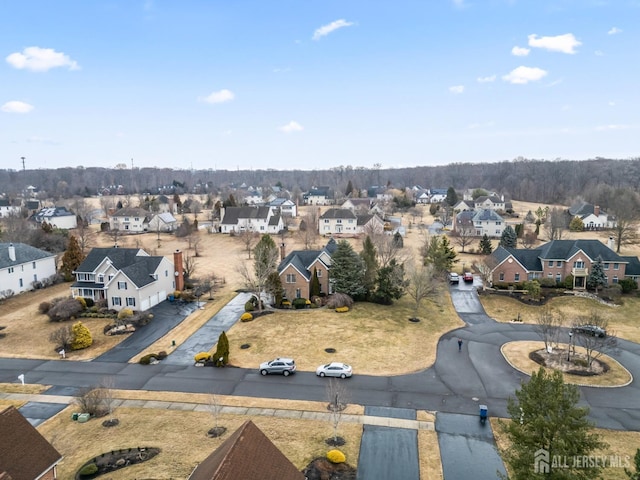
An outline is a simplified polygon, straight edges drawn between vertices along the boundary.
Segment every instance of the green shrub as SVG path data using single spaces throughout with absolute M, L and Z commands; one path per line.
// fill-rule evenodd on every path
M 90 347 L 93 342 L 91 334 L 88 328 L 81 323 L 83 322 L 78 322 L 73 325 L 72 330 L 73 339 L 71 342 L 71 350 L 78 350 Z
M 306 308 L 308 299 L 303 298 L 295 298 L 292 303 L 294 308 L 297 309 L 302 309 Z
M 622 293 L 629 293 L 633 291 L 638 289 L 638 285 L 634 279 L 629 278 L 625 278 L 619 281 L 619 283 L 622 289 Z
M 157 360 L 158 356 L 157 354 L 153 353 L 145 355 L 144 356 L 140 358 L 139 363 L 143 365 L 148 365 L 153 361 Z
M 250 312 L 255 310 L 255 307 L 253 303 L 250 300 L 246 302 L 244 307 L 245 311 L 246 312 Z
M 248 312 L 246 312 L 241 315 L 240 320 L 242 322 L 249 322 L 253 320 L 254 318 L 252 314 Z
M 79 472 L 78 472 L 80 476 L 91 476 L 97 473 L 98 471 L 98 467 L 95 463 L 91 463 L 82 467 Z
M 341 307 L 334 308 L 337 313 L 344 313 L 349 311 L 350 310 L 349 307 L 345 306 Z
M 342 463 L 346 462 L 346 457 L 344 453 L 339 450 L 335 449 L 328 452 L 327 451 L 326 457 L 330 462 L 335 464 Z
M 564 280 L 564 288 L 569 289 L 573 289 L 573 286 L 574 278 L 572 274 L 570 274 L 566 276 Z
M 544 278 L 540 279 L 536 279 L 539 281 L 541 287 L 552 288 L 557 286 L 557 282 L 552 278 Z
M 94 306 L 95 304 L 94 300 L 91 298 L 89 298 L 85 297 L 84 299 L 86 304 L 86 308 L 90 308 Z

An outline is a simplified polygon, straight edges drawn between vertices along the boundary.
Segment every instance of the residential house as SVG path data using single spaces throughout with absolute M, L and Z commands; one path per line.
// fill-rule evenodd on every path
M 414 193 L 414 196 L 416 204 L 430 204 L 431 202 L 431 198 L 430 193 L 428 189 L 424 189 Z
M 41 204 L 39 200 L 35 199 L 25 200 L 25 206 L 30 216 L 36 213 L 41 208 Z
M 355 213 L 348 209 L 338 208 L 331 208 L 326 211 L 319 217 L 318 224 L 318 231 L 320 235 L 331 235 L 335 234 L 358 235 L 358 226 L 357 217 Z
M 284 217 L 290 217 L 294 218 L 297 217 L 297 206 L 292 200 L 284 198 L 276 197 L 269 201 L 266 205 L 271 208 L 274 209 L 274 213 L 278 213 Z
M 429 203 L 441 203 L 445 201 L 447 197 L 448 189 L 444 189 L 440 188 L 438 189 L 430 189 L 429 192 Z
M 363 198 L 349 198 L 342 204 L 340 208 L 348 209 L 355 213 L 369 213 L 371 208 L 373 204 L 373 199 L 369 197 L 365 197 Z
M 466 211 L 474 210 L 474 202 L 470 201 L 461 200 L 454 205 L 453 209 L 455 212 L 459 212 Z
M 181 251 L 174 252 L 174 264 L 163 256 L 151 256 L 142 249 L 113 247 L 111 248 L 93 248 L 75 272 L 75 281 L 71 287 L 72 297 L 90 298 L 95 301 L 107 300 L 107 307 L 118 311 L 124 308 L 141 311 L 146 310 L 164 301 L 171 292 L 184 289 L 184 275 Z
M 117 230 L 124 233 L 141 233 L 148 230 L 148 225 L 150 212 L 141 208 L 135 207 L 126 207 L 118 210 L 110 215 L 109 220 L 111 230 Z
M 492 210 L 479 209 L 477 210 L 464 210 L 454 215 L 453 226 L 453 230 L 472 225 L 475 231 L 473 235 L 480 237 L 486 234 L 489 238 L 497 238 L 501 236 L 505 226 L 504 220 L 496 211 Z
M 242 202 L 248 205 L 262 205 L 265 203 L 263 197 L 261 189 L 250 189 L 245 192 Z
M 154 198 L 157 205 L 158 212 L 163 213 L 168 213 L 177 214 L 177 207 L 173 204 L 173 200 L 163 194 L 161 194 Z
M 559 283 L 564 282 L 567 276 L 572 275 L 574 289 L 586 289 L 586 281 L 594 263 L 601 260 L 603 264 L 603 268 L 608 284 L 614 284 L 627 277 L 636 278 L 640 275 L 640 263 L 637 258 L 631 261 L 628 257 L 619 256 L 613 249 L 613 239 L 609 239 L 607 246 L 599 240 L 553 240 L 534 249 L 522 249 L 498 247 L 492 254 L 495 264 L 491 275 L 493 283 L 515 283 L 546 278 L 551 279 Z M 627 274 L 627 268 L 630 264 L 630 275 Z
M 488 196 L 480 196 L 475 199 L 474 204 L 474 209 L 481 209 L 499 211 L 506 212 L 506 207 L 504 197 L 499 197 L 496 195 L 492 195 Z
M 335 203 L 333 192 L 331 188 L 327 186 L 322 186 L 320 187 L 312 187 L 307 193 L 303 194 L 303 203 L 306 205 L 310 205 L 323 206 L 336 204 Z
M 171 232 L 175 231 L 178 227 L 178 223 L 175 217 L 171 213 L 166 212 L 162 213 L 159 213 L 152 216 L 148 223 L 147 231 L 152 232 Z
M 57 466 L 63 457 L 14 406 L 9 406 L 0 412 L 0 479 L 15 480 L 54 480 L 58 479 Z
M 616 221 L 614 217 L 609 215 L 602 211 L 599 205 L 590 204 L 584 201 L 578 201 L 567 210 L 571 218 L 578 217 L 582 220 L 585 230 L 598 230 L 616 227 Z
M 21 212 L 21 202 L 18 200 L 12 200 L 4 198 L 0 198 L 0 218 L 4 218 L 12 216 L 19 216 Z
M 375 200 L 383 203 L 392 201 L 393 195 L 387 187 L 383 186 L 372 186 L 367 189 L 367 197 L 372 198 Z
M 0 243 L 0 292 L 0 296 L 7 296 L 6 292 L 11 291 L 14 295 L 27 291 L 32 290 L 37 287 L 46 279 L 53 277 L 56 273 L 56 255 L 22 243 Z
M 337 243 L 332 237 L 322 250 L 300 250 L 294 251 L 284 257 L 277 268 L 286 297 L 291 300 L 297 298 L 310 298 L 310 288 L 312 279 L 315 271 L 317 275 L 320 285 L 321 294 L 332 294 L 329 276 L 329 270 L 331 266 L 331 257 L 337 247 Z
M 376 214 L 365 214 L 363 215 L 356 215 L 357 219 L 357 230 L 358 234 L 372 234 L 374 235 L 383 233 L 385 224 L 381 218 Z
M 306 480 L 304 476 L 251 420 L 247 420 L 213 452 L 200 463 L 189 476 L 187 480 L 249 480 L 253 479 L 268 480 Z
M 275 212 L 272 208 L 265 206 L 246 206 L 242 207 L 229 207 L 221 209 L 220 233 L 238 233 L 244 231 L 251 231 L 263 234 L 276 234 L 284 229 L 284 224 L 281 215 Z
M 63 229 L 65 230 L 77 228 L 77 219 L 76 215 L 65 207 L 45 207 L 30 217 L 30 220 L 35 222 L 39 226 L 45 223 L 56 229 Z

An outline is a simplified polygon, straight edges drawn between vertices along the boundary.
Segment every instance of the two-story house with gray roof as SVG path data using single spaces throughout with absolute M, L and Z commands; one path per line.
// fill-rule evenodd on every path
M 523 249 L 499 247 L 491 254 L 496 265 L 491 274 L 493 283 L 516 283 L 538 279 L 549 278 L 561 284 L 569 274 L 573 276 L 574 288 L 579 289 L 586 289 L 586 280 L 594 263 L 601 259 L 608 284 L 614 284 L 625 278 L 640 275 L 638 268 L 640 264 L 637 259 L 632 261 L 627 257 L 620 256 L 613 250 L 612 239 L 607 246 L 600 240 L 553 240 L 534 249 Z M 631 275 L 626 274 L 629 265 Z
M 148 211 L 138 207 L 126 207 L 116 211 L 109 217 L 110 229 L 113 230 L 117 230 L 123 233 L 142 233 L 147 231 L 150 213 Z
M 22 243 L 0 243 L 0 296 L 8 296 L 9 290 L 13 294 L 17 294 L 34 289 L 41 282 L 56 275 L 56 255 Z
M 117 311 L 127 308 L 138 311 L 144 311 L 167 299 L 168 295 L 183 288 L 183 278 L 182 253 L 178 251 L 174 253 L 174 264 L 163 256 L 151 256 L 142 249 L 113 247 L 111 248 L 93 248 L 75 272 L 76 281 L 71 286 L 72 297 L 90 298 L 96 301 L 106 300 L 108 307 Z
M 220 233 L 239 233 L 245 231 L 255 232 L 261 234 L 276 234 L 284 229 L 284 223 L 278 209 L 265 206 L 247 206 L 243 207 L 228 207 L 221 209 Z
M 55 228 L 60 229 L 73 229 L 77 227 L 77 219 L 76 214 L 70 211 L 65 207 L 45 207 L 30 217 L 31 221 L 35 222 L 38 226 L 42 226 L 44 222 Z
M 473 228 L 473 235 L 480 237 L 486 234 L 489 238 L 497 238 L 501 236 L 505 226 L 504 220 L 498 213 L 493 210 L 477 209 L 479 210 L 465 210 L 458 213 L 454 216 L 453 230 L 459 230 L 459 228 Z
M 609 215 L 601 209 L 599 205 L 590 204 L 584 201 L 578 201 L 571 206 L 568 210 L 568 213 L 571 218 L 578 217 L 582 220 L 585 230 L 598 230 L 616 227 L 616 221 L 614 217 Z
M 293 251 L 284 258 L 279 265 L 277 270 L 287 299 L 292 300 L 296 298 L 310 298 L 310 285 L 315 271 L 317 275 L 320 285 L 321 293 L 327 295 L 332 293 L 329 278 L 329 272 L 331 265 L 331 256 L 337 248 L 337 244 L 332 237 L 322 250 L 301 250 Z
M 331 205 L 335 204 L 334 194 L 331 188 L 327 186 L 322 186 L 320 187 L 312 187 L 308 192 L 303 194 L 303 203 L 306 205 L 313 205 L 322 206 Z

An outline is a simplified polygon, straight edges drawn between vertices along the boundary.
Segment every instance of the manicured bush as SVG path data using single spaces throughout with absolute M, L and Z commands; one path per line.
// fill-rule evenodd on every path
M 326 457 L 330 462 L 335 464 L 342 463 L 346 462 L 346 457 L 344 453 L 339 450 L 335 449 L 328 452 L 327 451 Z
M 349 307 L 343 306 L 345 307 L 339 307 L 335 308 L 335 311 L 338 313 L 345 313 L 349 311 L 350 310 Z
M 162 351 L 158 352 L 157 358 L 160 360 L 164 360 L 163 359 L 167 358 L 168 355 L 166 351 Z
M 194 361 L 198 363 L 199 362 L 205 362 L 211 360 L 212 356 L 213 355 L 209 352 L 198 352 L 194 357 Z
M 246 302 L 244 307 L 245 311 L 246 312 L 250 312 L 255 310 L 254 304 L 250 301 L 250 300 Z
M 50 303 L 45 301 L 40 303 L 38 308 L 40 313 L 45 314 L 48 312 L 51 307 L 51 305 Z
M 56 300 L 47 313 L 51 321 L 66 321 L 76 317 L 83 309 L 81 303 L 72 298 L 64 298 L 66 299 Z
M 291 302 L 288 300 L 283 300 L 282 302 L 282 306 L 285 307 L 291 307 Z
M 151 364 L 151 362 L 156 360 L 158 359 L 158 355 L 154 353 L 149 354 L 145 355 L 144 356 L 140 358 L 139 363 L 143 365 L 147 365 Z
M 249 322 L 253 320 L 254 318 L 252 314 L 248 312 L 246 312 L 242 314 L 240 318 L 241 322 Z
M 90 347 L 93 342 L 91 334 L 88 328 L 81 323 L 83 322 L 78 322 L 73 325 L 72 329 L 73 339 L 71 342 L 71 350 L 78 350 Z
M 95 463 L 91 463 L 82 467 L 79 472 L 78 472 L 80 476 L 91 476 L 97 473 L 98 471 L 98 467 Z
M 327 306 L 330 308 L 346 307 L 350 308 L 354 305 L 354 301 L 349 295 L 342 293 L 334 293 L 328 298 L 327 302 Z
M 574 276 L 571 274 L 570 274 L 566 276 L 564 280 L 564 288 L 569 289 L 573 289 Z
M 90 308 L 94 307 L 95 303 L 93 299 L 91 298 L 85 297 L 84 299 L 86 306 L 86 308 Z
M 622 293 L 629 293 L 634 290 L 638 290 L 638 285 L 635 280 L 634 280 L 630 278 L 626 278 L 619 281 L 619 285 L 620 285 L 622 289 Z
M 81 305 L 83 310 L 87 308 L 87 304 L 85 298 L 81 297 L 76 297 L 76 299 L 80 304 Z
M 120 319 L 125 319 L 133 316 L 134 314 L 133 310 L 129 308 L 124 308 L 118 312 L 117 318 Z
M 308 299 L 303 298 L 297 298 L 293 300 L 293 307 L 296 309 L 302 309 L 306 308 Z
M 543 279 L 538 279 L 539 282 L 541 287 L 552 288 L 557 286 L 557 282 L 552 278 L 541 278 Z

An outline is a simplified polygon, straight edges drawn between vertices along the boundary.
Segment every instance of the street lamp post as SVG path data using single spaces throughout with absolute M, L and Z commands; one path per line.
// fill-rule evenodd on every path
M 573 333 L 571 332 L 569 332 L 569 340 L 568 349 L 567 360 L 569 363 L 570 359 L 570 356 L 572 340 Z

